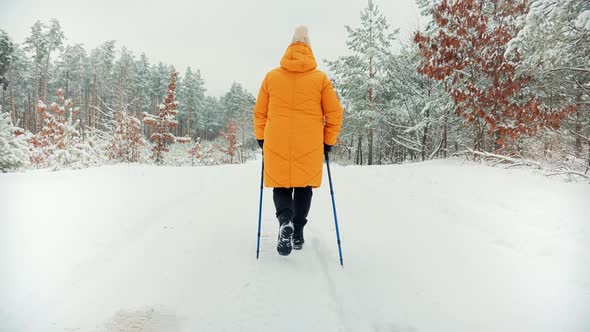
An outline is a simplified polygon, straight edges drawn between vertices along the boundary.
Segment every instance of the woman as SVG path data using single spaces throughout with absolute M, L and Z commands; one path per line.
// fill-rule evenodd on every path
M 276 209 L 276 215 L 280 225 L 277 250 L 280 255 L 289 255 L 292 249 L 301 249 L 304 242 L 303 233 L 311 203 L 312 189 L 321 186 L 324 153 L 328 153 L 335 143 L 342 124 L 343 111 L 332 85 L 326 74 L 316 69 L 317 65 L 310 45 L 307 27 L 298 27 L 295 32 L 292 42 L 285 52 L 279 67 L 269 72 L 262 83 L 254 110 L 254 127 L 256 139 L 263 150 L 265 168 L 264 183 L 266 187 L 273 187 L 273 198 Z

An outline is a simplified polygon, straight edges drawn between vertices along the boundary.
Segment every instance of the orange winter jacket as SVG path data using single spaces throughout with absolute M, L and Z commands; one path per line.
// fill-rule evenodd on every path
M 254 110 L 254 127 L 256 139 L 264 141 L 264 183 L 266 187 L 317 187 L 321 186 L 324 144 L 335 145 L 342 124 L 343 110 L 331 83 L 326 74 L 316 69 L 317 65 L 311 49 L 306 43 L 296 42 L 288 47 L 281 61 L 281 66 L 269 72 L 262 83 Z

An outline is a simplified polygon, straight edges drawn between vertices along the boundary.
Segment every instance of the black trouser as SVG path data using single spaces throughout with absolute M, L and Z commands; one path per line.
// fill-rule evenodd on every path
M 307 222 L 307 216 L 310 209 L 312 194 L 312 189 L 309 185 L 308 187 L 284 188 L 274 188 L 273 193 L 273 198 L 276 209 L 276 215 L 279 221 L 288 220 L 292 220 L 295 228 L 304 227 Z

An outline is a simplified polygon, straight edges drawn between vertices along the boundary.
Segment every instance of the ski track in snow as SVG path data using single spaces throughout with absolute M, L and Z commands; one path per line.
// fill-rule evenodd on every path
M 0 210 L 0 332 L 39 331 L 317 331 L 386 331 L 391 332 L 456 331 L 590 331 L 590 203 L 590 185 L 568 184 L 518 170 L 503 170 L 450 160 L 398 166 L 333 167 L 334 185 L 341 231 L 344 269 L 339 264 L 327 177 L 322 188 L 315 190 L 303 249 L 283 258 L 276 253 L 277 224 L 274 215 L 271 190 L 265 189 L 260 259 L 255 259 L 259 161 L 238 165 L 190 168 L 163 168 L 133 165 L 118 165 L 77 171 L 0 174 L 0 201 L 7 203 Z

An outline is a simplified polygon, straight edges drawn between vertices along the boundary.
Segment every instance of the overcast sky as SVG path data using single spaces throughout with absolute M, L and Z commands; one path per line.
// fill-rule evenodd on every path
M 200 69 L 205 80 L 208 94 L 218 96 L 228 90 L 232 82 L 240 82 L 250 91 L 256 94 L 265 73 L 278 65 L 281 57 L 291 40 L 294 28 L 302 23 L 309 27 L 312 46 L 321 69 L 325 69 L 322 59 L 331 59 L 346 53 L 346 32 L 343 25 L 359 25 L 361 11 L 367 4 L 367 0 L 299 0 L 295 1 L 273 0 L 163 0 L 157 1 L 125 0 L 0 0 L 0 28 L 8 32 L 15 42 L 22 43 L 30 31 L 30 27 L 37 19 L 47 22 L 51 18 L 57 18 L 61 23 L 67 39 L 66 43 L 83 43 L 88 50 L 107 40 L 116 40 L 118 48 L 125 46 L 138 55 L 144 51 L 152 63 L 163 62 L 173 65 L 182 72 L 189 66 L 194 69 Z M 374 0 L 384 13 L 393 28 L 400 28 L 400 38 L 406 40 L 418 26 L 418 14 L 414 0 Z

